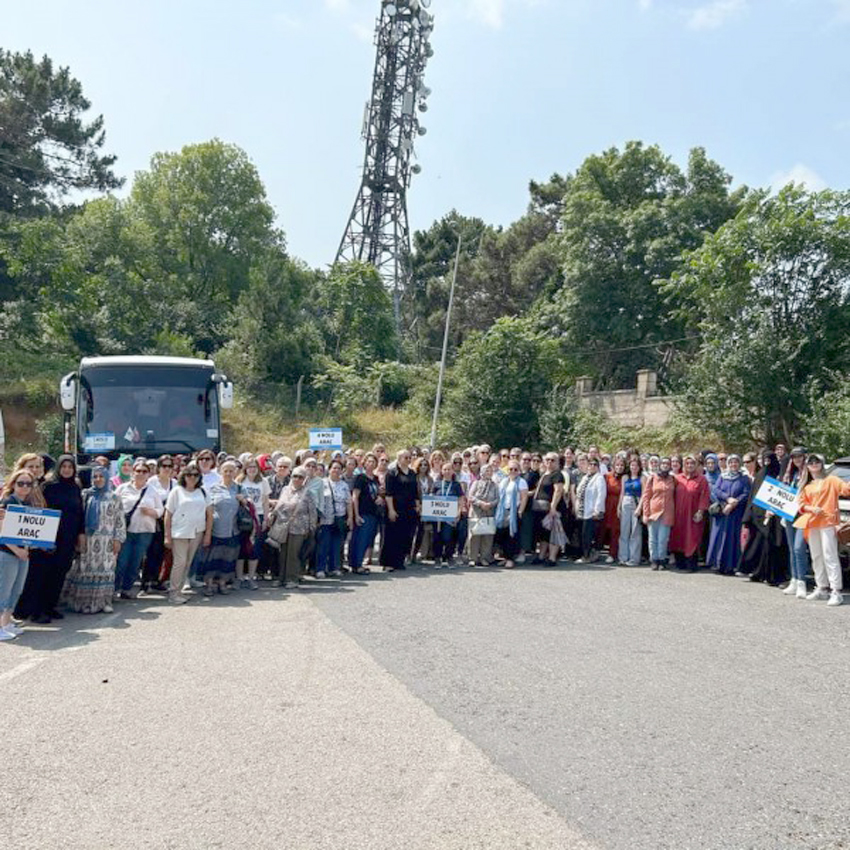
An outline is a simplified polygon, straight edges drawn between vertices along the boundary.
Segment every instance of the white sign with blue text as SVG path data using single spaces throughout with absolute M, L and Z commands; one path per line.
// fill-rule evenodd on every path
M 309 448 L 312 450 L 341 450 L 343 445 L 343 436 L 341 428 L 311 428 L 309 432 Z
M 754 503 L 780 517 L 790 521 L 795 519 L 799 510 L 797 489 L 768 476 L 764 480 L 754 498 Z
M 115 434 L 110 432 L 103 433 L 90 433 L 85 435 L 84 440 L 84 450 L 87 452 L 99 452 L 115 450 Z
M 37 508 L 19 505 L 6 505 L 6 513 L 0 532 L 0 544 L 11 544 L 33 548 L 50 549 L 54 548 L 57 533 L 61 516 L 61 511 L 57 510 Z
M 457 496 L 424 496 L 422 500 L 421 517 L 422 521 L 449 521 L 457 519 L 459 506 Z

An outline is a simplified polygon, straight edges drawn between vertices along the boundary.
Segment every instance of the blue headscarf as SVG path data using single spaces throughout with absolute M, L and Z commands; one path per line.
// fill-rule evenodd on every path
M 705 476 L 709 483 L 710 487 L 714 486 L 721 476 L 717 455 L 713 453 L 710 453 L 705 456 L 705 460 L 713 459 L 715 466 L 714 471 L 709 471 L 706 467 Z
M 101 505 L 111 490 L 108 470 L 101 466 L 92 468 L 92 487 L 86 491 L 85 510 L 85 531 L 87 535 L 93 535 L 99 527 Z M 105 484 L 101 487 L 94 487 L 94 476 L 98 473 L 102 474 Z

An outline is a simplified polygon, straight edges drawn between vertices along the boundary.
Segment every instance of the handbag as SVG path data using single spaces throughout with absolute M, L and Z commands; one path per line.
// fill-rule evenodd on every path
M 133 516 L 140 505 L 148 489 L 147 485 L 145 485 L 142 490 L 137 500 L 133 506 L 130 511 L 125 514 L 125 522 L 128 529 L 129 529 L 130 522 Z
M 533 512 L 548 513 L 551 508 L 551 501 L 548 499 L 537 498 L 542 484 L 543 476 L 541 475 L 533 495 L 531 508 Z
M 486 517 L 470 518 L 468 526 L 470 536 L 479 536 L 494 535 L 496 532 L 496 526 L 495 517 L 490 516 Z
M 266 541 L 272 547 L 278 549 L 288 541 L 289 523 L 285 519 L 276 518 L 273 522 L 267 534 Z
M 250 508 L 245 504 L 240 503 L 236 517 L 236 529 L 238 533 L 253 533 L 255 524 L 253 515 Z

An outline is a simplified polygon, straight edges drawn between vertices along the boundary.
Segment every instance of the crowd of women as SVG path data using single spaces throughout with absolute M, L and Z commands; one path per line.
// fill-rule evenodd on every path
M 8 505 L 46 507 L 62 511 L 54 547 L 48 550 L 7 543 L 0 547 L 0 641 L 15 640 L 29 622 L 42 625 L 64 617 L 62 609 L 85 614 L 112 612 L 115 600 L 133 600 L 141 593 L 162 593 L 177 606 L 199 593 L 208 596 L 258 588 L 261 579 L 294 591 L 308 573 L 317 579 L 367 573 L 377 563 L 388 573 L 424 561 L 438 569 L 456 566 L 510 568 L 528 563 L 553 566 L 563 557 L 582 565 L 603 558 L 606 563 L 695 572 L 702 568 L 782 587 L 786 595 L 842 605 L 842 571 L 838 553 L 839 497 L 850 497 L 850 485 L 825 473 L 823 456 L 783 445 L 742 456 L 710 451 L 665 457 L 627 449 L 610 456 L 592 445 L 588 450 L 539 453 L 516 448 L 494 452 L 485 444 L 450 453 L 404 448 L 391 460 L 383 445 L 368 451 L 358 449 L 319 456 L 305 449 L 291 458 L 281 453 L 233 456 L 208 451 L 150 459 L 121 456 L 115 464 L 100 456 L 85 474 L 91 485 L 83 488 L 74 458 L 32 454 L 21 455 L 2 485 L 0 515 Z M 753 498 L 767 475 L 798 489 L 798 516 L 791 522 L 759 506 Z M 455 501 L 457 516 L 434 522 L 421 508 L 427 497 Z M 815 587 L 807 586 L 810 563 Z

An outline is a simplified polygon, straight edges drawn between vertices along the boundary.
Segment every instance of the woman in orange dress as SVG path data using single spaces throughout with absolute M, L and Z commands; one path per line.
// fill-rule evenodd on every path
M 605 506 L 605 514 L 600 533 L 600 545 L 609 544 L 609 553 L 605 560 L 609 564 L 617 561 L 620 530 L 620 519 L 618 513 L 618 508 L 623 476 L 626 470 L 625 459 L 621 456 L 617 456 L 613 462 L 613 469 L 605 475 L 607 490 Z

